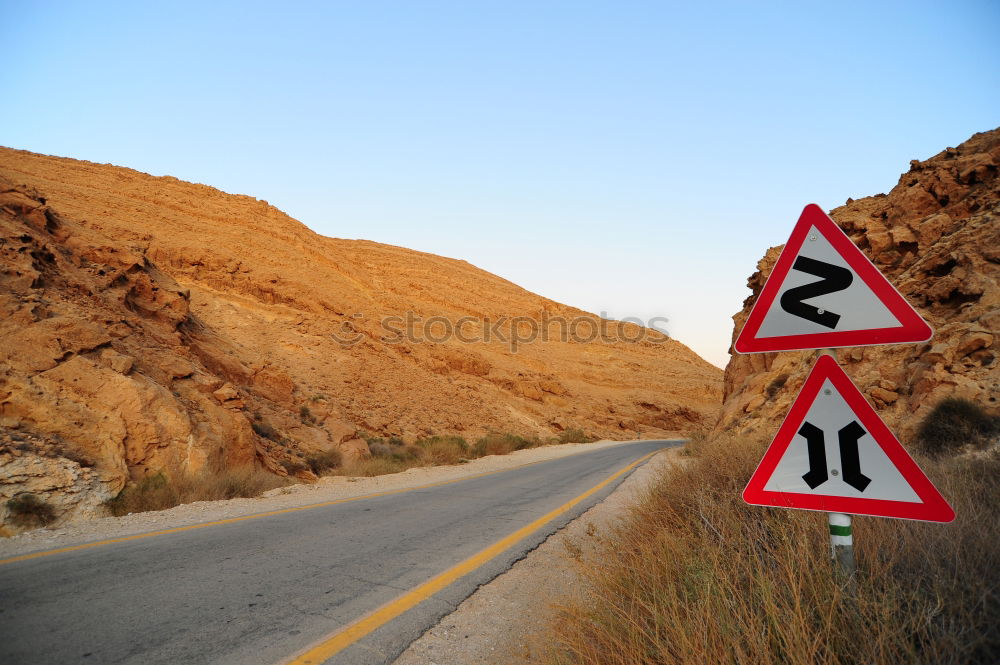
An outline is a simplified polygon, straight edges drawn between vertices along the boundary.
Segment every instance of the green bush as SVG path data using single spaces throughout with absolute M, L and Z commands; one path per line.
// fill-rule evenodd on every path
M 924 418 L 919 427 L 917 435 L 918 444 L 923 451 L 934 456 L 957 452 L 964 447 L 985 448 L 1000 435 L 1000 417 L 992 416 L 976 403 L 960 398 L 947 398 L 942 401 Z
M 55 513 L 53 507 L 46 501 L 30 493 L 23 493 L 12 498 L 6 502 L 11 521 L 18 526 L 26 527 L 45 526 L 55 520 Z

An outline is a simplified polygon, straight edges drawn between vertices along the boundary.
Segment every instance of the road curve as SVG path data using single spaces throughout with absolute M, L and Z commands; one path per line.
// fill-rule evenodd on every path
M 432 487 L 67 552 L 0 564 L 0 662 L 7 664 L 135 663 L 273 665 L 306 653 L 308 647 L 329 642 L 330 636 L 399 598 L 470 558 L 568 503 L 646 455 L 679 442 L 645 441 L 628 443 Z M 506 569 L 560 527 L 605 497 L 628 475 L 621 475 L 480 565 L 398 615 L 382 613 L 386 621 L 353 640 L 324 662 L 357 665 L 390 663 L 406 646 L 479 587 Z

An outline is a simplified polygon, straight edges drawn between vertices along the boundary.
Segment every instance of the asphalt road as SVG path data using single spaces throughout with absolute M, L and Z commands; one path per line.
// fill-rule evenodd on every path
M 646 441 L 619 445 L 446 485 L 91 548 L 0 565 L 0 662 L 6 664 L 137 663 L 267 665 L 281 662 L 566 503 L 645 455 L 678 442 Z M 551 534 L 611 492 L 623 476 L 507 550 L 336 654 L 328 663 L 358 665 L 390 663 L 409 644 L 476 589 L 505 570 Z

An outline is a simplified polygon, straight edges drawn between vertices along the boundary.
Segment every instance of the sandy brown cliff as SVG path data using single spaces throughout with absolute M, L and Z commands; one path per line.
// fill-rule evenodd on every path
M 598 318 L 528 292 L 467 263 L 377 243 L 322 237 L 263 201 L 165 177 L 159 178 L 123 168 L 0 148 L 0 500 L 26 490 L 44 496 L 66 517 L 100 511 L 99 503 L 118 492 L 127 482 L 161 470 L 174 473 L 255 463 L 280 475 L 304 454 L 338 447 L 357 454 L 366 449 L 356 432 L 413 437 L 436 433 L 475 436 L 489 430 L 545 435 L 573 426 L 614 439 L 658 435 L 715 419 L 721 394 L 721 372 L 676 341 L 653 335 L 639 342 L 561 340 L 559 326 L 550 329 L 550 341 L 521 344 L 516 351 L 494 334 L 511 335 L 509 323 L 496 327 L 501 317 L 564 317 L 585 337 Z M 384 316 L 467 318 L 462 331 L 467 340 L 493 332 L 490 342 L 396 340 L 381 324 Z M 605 329 L 609 336 L 641 334 L 638 327 L 611 323 Z M 531 323 L 519 323 L 520 335 L 530 335 Z
M 904 442 L 911 440 L 922 417 L 945 397 L 965 397 L 997 413 L 1000 394 L 1000 266 L 1000 129 L 977 134 L 956 148 L 949 148 L 925 161 L 912 161 L 909 170 L 889 193 L 852 201 L 829 214 L 934 328 L 934 336 L 929 343 L 839 349 L 838 356 L 850 376 Z M 786 413 L 815 357 L 815 351 L 732 356 L 725 373 L 725 401 L 717 429 L 771 432 Z M 780 252 L 781 247 L 770 248 L 747 283 L 754 292 L 734 319 L 734 339 L 743 325 Z

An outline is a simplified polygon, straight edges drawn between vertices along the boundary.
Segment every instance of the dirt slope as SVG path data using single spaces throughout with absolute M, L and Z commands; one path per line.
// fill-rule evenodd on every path
M 471 438 L 489 430 L 548 435 L 573 426 L 613 439 L 662 434 L 716 418 L 721 392 L 721 373 L 681 344 L 650 333 L 641 342 L 560 339 L 560 325 L 549 324 L 550 340 L 511 347 L 509 317 L 565 317 L 585 339 L 601 319 L 526 291 L 465 262 L 366 241 L 321 237 L 264 201 L 123 168 L 0 148 L 0 446 L 0 499 L 26 490 L 46 496 L 65 516 L 100 512 L 99 503 L 133 480 L 158 471 L 195 472 L 206 467 L 258 463 L 280 475 L 308 453 L 337 446 L 355 455 L 367 451 L 356 431 L 385 435 L 459 434 Z M 401 340 L 381 325 L 384 318 L 409 313 L 425 321 L 434 315 L 462 325 L 464 338 L 492 338 L 467 344 L 453 338 L 437 343 Z M 638 336 L 638 326 L 606 324 L 607 336 Z M 515 327 L 526 337 L 533 325 L 523 320 Z M 429 333 L 444 335 L 441 322 Z
M 850 376 L 904 442 L 911 440 L 922 417 L 945 396 L 965 397 L 996 412 L 1000 406 L 1000 371 L 996 362 L 1000 347 L 1000 153 L 1000 129 L 977 134 L 956 148 L 949 148 L 925 161 L 912 161 L 909 170 L 889 193 L 851 201 L 829 213 L 930 324 L 936 333 L 929 343 L 867 347 L 839 350 L 838 356 Z M 814 351 L 732 356 L 725 373 L 725 402 L 717 429 L 772 431 L 788 409 L 815 357 Z M 747 283 L 754 292 L 734 319 L 734 338 L 741 329 L 780 252 L 782 246 L 770 248 Z

